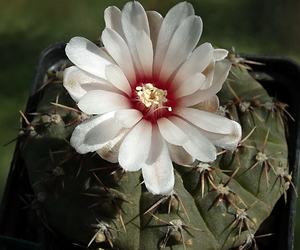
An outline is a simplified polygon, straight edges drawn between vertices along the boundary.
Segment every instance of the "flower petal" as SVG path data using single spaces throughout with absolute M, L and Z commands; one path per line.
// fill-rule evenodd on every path
M 220 134 L 204 131 L 203 132 L 204 135 L 216 146 L 226 149 L 230 150 L 234 150 L 237 146 L 241 139 L 242 131 L 240 124 L 234 121 L 228 119 L 224 117 L 226 119 L 231 123 L 231 133 L 224 135 L 225 134 Z
M 106 8 L 104 12 L 104 16 L 105 24 L 106 27 L 112 29 L 118 33 L 119 35 L 125 39 L 124 30 L 123 32 L 121 17 L 121 11 L 115 6 L 111 6 L 107 8 Z
M 179 116 L 192 123 L 198 127 L 206 131 L 214 133 L 223 134 L 231 134 L 233 128 L 231 127 L 233 126 L 232 122 L 228 118 L 215 114 L 200 110 L 192 108 L 184 108 L 178 107 L 173 110 L 173 113 L 178 115 Z
M 180 129 L 186 133 L 188 137 L 188 139 L 186 143 L 182 145 L 185 150 L 191 155 L 195 158 L 203 162 L 207 162 L 214 161 L 216 158 L 216 149 L 212 142 L 205 137 L 201 132 L 200 130 L 178 117 L 173 116 L 169 118 L 173 123 L 177 125 Z
M 121 109 L 117 111 L 116 110 L 115 117 L 116 121 L 120 124 L 120 126 L 127 128 L 131 128 L 132 127 L 139 121 L 140 121 L 143 116 L 143 115 L 139 110 L 133 109 Z
M 164 117 L 163 117 L 156 121 L 161 134 L 164 138 L 167 141 L 172 144 L 177 145 L 183 145 L 187 140 L 187 135 L 181 130 L 173 123 L 168 119 Z
M 82 70 L 75 66 L 72 66 L 64 70 L 63 84 L 73 99 L 77 102 L 82 98 L 82 96 L 86 94 L 88 91 L 101 89 L 118 93 L 119 91 L 118 89 L 114 87 L 111 83 L 104 79 L 97 77 L 86 72 Z
M 90 152 L 93 152 L 101 148 L 103 143 L 105 143 L 113 138 L 122 128 L 122 127 L 115 122 L 114 116 L 114 112 L 110 112 L 105 114 L 92 117 L 84 121 L 75 128 L 70 141 L 71 145 L 75 148 L 78 153 L 83 154 Z
M 213 54 L 215 61 L 217 61 L 222 60 L 226 58 L 228 54 L 228 51 L 224 49 L 214 49 Z
M 103 32 L 101 37 L 104 45 L 108 52 L 117 63 L 119 66 L 123 71 L 127 78 L 129 82 L 135 82 L 136 78 L 131 55 L 130 51 L 126 43 L 122 37 L 115 31 L 111 29 L 107 28 L 105 28 Z
M 149 25 L 146 13 L 143 7 L 139 2 L 135 1 L 134 2 L 130 2 L 126 3 L 122 11 L 122 23 L 127 42 L 130 44 L 135 45 L 134 40 L 137 32 L 141 31 L 145 31 L 148 35 L 150 34 L 149 27 Z
M 208 89 L 212 86 L 213 82 L 214 73 L 215 67 L 215 63 L 216 63 L 213 59 L 211 62 L 203 72 L 203 73 L 206 77 L 206 78 L 202 85 L 199 89 L 199 91 L 202 91 Z
M 213 113 L 217 112 L 217 111 L 219 107 L 219 99 L 217 95 L 215 95 L 210 98 L 203 101 L 195 105 L 191 106 L 191 108 L 197 109 L 208 112 Z
M 189 16 L 194 15 L 194 11 L 193 6 L 189 3 L 185 2 L 181 2 L 179 3 L 169 10 L 164 19 L 161 26 L 158 37 L 155 55 L 154 67 L 154 73 L 157 75 L 160 71 L 164 61 L 169 45 L 170 42 L 174 34 L 181 22 Z
M 164 61 L 160 70 L 160 79 L 164 81 L 168 79 L 171 75 L 178 67 L 180 65 L 186 60 L 193 50 L 198 42 L 200 38 L 202 30 L 202 19 L 198 16 L 190 16 L 183 21 L 175 32 L 168 46 L 166 55 Z
M 105 68 L 106 77 L 111 84 L 125 93 L 129 96 L 131 95 L 131 87 L 126 77 L 121 69 L 116 65 L 110 65 Z
M 174 78 L 172 85 L 172 90 L 175 90 L 179 87 L 177 86 L 180 85 L 187 80 L 191 76 L 204 71 L 211 61 L 213 57 L 213 48 L 211 44 L 209 43 L 204 43 L 194 50 L 192 53 L 184 63 L 179 69 Z
M 174 92 L 174 96 L 175 98 L 179 98 L 185 96 L 190 95 L 194 93 L 199 89 L 206 78 L 205 77 L 202 73 L 198 73 L 194 75 L 193 75 L 186 81 L 180 85 L 178 89 Z
M 160 134 L 157 127 L 153 126 L 150 152 L 146 162 L 141 164 L 142 166 L 142 172 L 144 180 L 146 187 L 152 194 L 157 195 L 166 195 L 170 193 L 173 189 L 174 185 L 174 172 L 172 162 L 170 158 L 168 149 L 166 143 Z
M 108 161 L 113 163 L 117 163 L 118 161 L 119 149 L 121 144 L 126 136 L 130 130 L 122 128 L 112 139 L 102 144 L 101 143 L 101 148 L 97 150 L 97 153 L 104 159 Z
M 136 171 L 140 169 L 142 164 L 145 162 L 148 157 L 152 141 L 151 142 L 152 130 L 152 123 L 146 120 L 142 120 L 136 124 L 126 137 L 122 143 L 120 147 L 119 154 L 119 163 L 125 171 Z
M 190 164 L 195 161 L 195 158 L 188 153 L 187 152 L 183 147 L 174 145 L 169 143 L 167 143 L 168 148 L 170 156 L 172 161 L 180 165 L 185 165 Z
M 228 75 L 229 71 L 231 67 L 231 63 L 228 60 L 224 59 L 226 60 L 219 61 L 216 63 L 214 72 L 212 85 L 208 88 L 203 90 L 199 90 L 193 94 L 188 96 L 185 96 L 179 99 L 178 100 L 178 105 L 183 106 L 191 106 L 210 98 L 218 92 L 219 92 L 222 86 Z
M 136 40 L 136 47 L 137 57 L 139 58 L 140 64 L 139 68 L 137 70 L 144 72 L 144 75 L 140 74 L 140 76 L 144 76 L 147 78 L 151 78 L 152 76 L 153 56 L 153 50 L 152 43 L 149 36 L 143 31 L 138 33 L 135 40 Z
M 112 92 L 101 90 L 93 90 L 95 91 L 90 91 L 85 94 L 80 100 L 78 103 L 78 106 L 84 113 L 89 114 L 104 114 L 104 113 L 116 110 L 123 108 L 130 108 L 131 104 L 129 100 L 124 96 L 123 95 Z
M 150 31 L 150 37 L 152 42 L 153 48 L 153 53 L 155 54 L 157 42 L 158 36 L 161 26 L 162 23 L 164 19 L 163 18 L 158 12 L 154 11 L 146 11 L 146 12 L 148 19 Z
M 139 2 L 135 1 L 133 2 L 128 2 L 124 7 L 122 14 L 122 23 L 126 41 L 130 50 L 136 70 L 140 77 L 144 78 L 144 70 L 146 62 L 148 62 L 147 66 L 150 64 L 151 65 L 150 72 L 148 71 L 149 76 L 152 72 L 152 65 L 153 55 L 152 50 L 153 52 L 151 41 L 149 36 L 150 32 L 148 20 L 146 13 L 142 5 Z M 150 58 L 148 55 L 151 51 Z M 146 61 L 144 58 L 146 55 Z M 150 62 L 147 61 L 150 59 Z M 141 53 L 139 53 L 139 49 Z
M 114 62 L 103 50 L 93 43 L 86 39 L 82 37 L 73 37 L 67 44 L 65 50 L 68 57 L 75 65 L 83 70 L 88 72 L 94 75 L 105 79 L 105 66 L 107 65 L 114 64 Z

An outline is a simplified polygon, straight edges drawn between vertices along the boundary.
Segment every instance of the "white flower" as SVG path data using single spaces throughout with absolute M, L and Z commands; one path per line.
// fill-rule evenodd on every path
M 241 138 L 241 128 L 239 124 L 216 114 L 219 104 L 216 94 L 221 88 L 232 64 L 225 59 L 228 51 L 221 49 L 214 49 L 211 44 L 205 43 L 194 50 L 202 31 L 202 22 L 199 16 L 195 16 L 193 6 L 186 2 L 179 3 L 170 10 L 164 18 L 158 13 L 153 11 L 146 12 L 138 1 L 127 3 L 122 11 L 113 6 L 105 9 L 105 18 L 106 26 L 101 37 L 104 47 L 99 48 L 93 43 L 81 37 L 75 37 L 66 45 L 66 55 L 76 65 L 64 70 L 64 85 L 81 110 L 85 113 L 93 115 L 75 128 L 71 138 L 71 144 L 81 154 L 95 151 L 103 158 L 111 162 L 118 162 L 125 171 L 137 171 L 141 168 L 146 188 L 154 194 L 168 194 L 174 187 L 174 173 L 172 161 L 182 165 L 191 163 L 196 159 L 206 163 L 216 160 L 216 146 L 228 149 L 234 149 Z

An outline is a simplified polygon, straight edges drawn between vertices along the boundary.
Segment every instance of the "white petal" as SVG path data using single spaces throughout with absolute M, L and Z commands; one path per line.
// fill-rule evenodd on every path
M 189 3 L 185 2 L 181 2 L 169 10 L 164 19 L 161 26 L 158 37 L 157 42 L 154 65 L 155 69 L 155 74 L 159 73 L 161 68 L 171 40 L 174 34 L 174 33 L 183 20 L 187 18 L 189 16 L 194 15 L 194 11 L 193 6 Z
M 128 43 L 129 43 L 130 39 L 133 43 L 136 33 L 136 32 L 143 31 L 145 31 L 148 35 L 150 34 L 149 29 L 149 25 L 146 13 L 143 7 L 139 2 L 136 1 L 132 2 L 127 2 L 122 11 L 122 23 L 125 35 Z
M 73 37 L 67 44 L 65 50 L 68 57 L 76 66 L 92 74 L 101 78 L 105 78 L 105 66 L 107 65 L 114 64 L 113 60 L 100 48 L 93 43 L 86 39 L 82 37 Z
M 166 143 L 160 134 L 160 133 L 156 127 L 154 127 L 152 135 L 152 142 L 150 152 L 146 162 L 141 164 L 142 166 L 142 172 L 145 184 L 148 191 L 155 195 L 166 195 L 170 193 L 173 189 L 174 185 L 174 172 L 172 162 L 169 155 L 168 149 Z
M 159 119 L 158 118 L 157 122 L 160 132 L 161 133 L 165 140 L 172 144 L 177 145 L 183 145 L 187 140 L 187 135 L 181 130 L 173 123 L 168 119 L 164 117 Z
M 129 49 L 130 49 L 134 64 L 135 64 L 136 70 L 141 78 L 144 78 L 144 69 L 143 65 L 145 62 L 143 59 L 143 54 L 138 53 L 138 49 L 142 49 L 143 45 L 145 47 L 144 50 L 148 51 L 148 50 L 152 51 L 152 46 L 151 41 L 149 36 L 150 32 L 149 25 L 146 13 L 142 5 L 139 2 L 135 1 L 133 2 L 128 2 L 124 7 L 122 14 L 122 23 L 124 32 Z M 148 37 L 149 42 L 145 41 L 145 39 L 141 40 L 144 36 Z M 151 55 L 151 61 L 153 56 Z M 150 63 L 152 64 L 152 60 Z
M 181 83 L 186 81 L 189 77 L 203 71 L 208 66 L 211 61 L 213 57 L 213 48 L 211 44 L 209 43 L 204 43 L 194 50 L 187 60 L 184 63 L 180 68 L 176 74 L 176 75 L 172 84 L 172 89 L 176 89 L 179 87 L 176 85 L 181 85 Z
M 110 83 L 114 85 L 115 87 L 119 89 L 125 93 L 129 96 L 131 95 L 131 88 L 130 84 L 127 79 L 122 70 L 116 65 L 110 65 L 108 66 L 107 66 L 105 71 L 106 75 L 106 77 Z
M 221 90 L 222 86 L 226 79 L 228 75 L 232 65 L 230 61 L 226 59 L 222 60 L 215 63 L 215 67 L 213 73 L 213 77 L 211 86 L 209 88 L 205 89 L 202 90 L 202 94 L 200 95 L 206 96 L 210 96 L 210 97 L 217 93 Z M 204 98 L 203 100 L 204 100 L 208 98 Z
M 186 60 L 198 42 L 200 38 L 202 30 L 202 22 L 200 16 L 190 16 L 183 21 L 175 32 L 171 40 L 167 49 L 167 52 L 160 70 L 160 79 L 167 80 L 170 76 L 178 67 L 180 65 Z
M 142 120 L 138 123 L 137 123 L 126 137 L 122 143 L 120 147 L 119 154 L 119 163 L 125 171 L 136 171 L 140 169 L 142 164 L 145 162 L 148 157 L 150 148 L 152 143 L 153 143 L 151 139 L 152 135 L 152 127 L 151 122 L 146 120 Z
M 131 104 L 127 97 L 123 96 L 123 95 L 112 92 L 101 90 L 93 90 L 95 91 L 90 91 L 83 96 L 78 103 L 78 106 L 84 113 L 89 114 L 101 114 L 119 109 L 124 108 L 130 108 Z
M 210 98 L 203 101 L 195 105 L 194 105 L 190 107 L 193 108 L 208 112 L 212 113 L 216 113 L 219 107 L 219 99 L 217 95 L 215 95 Z
M 104 12 L 104 16 L 105 24 L 106 27 L 115 30 L 121 37 L 125 38 L 124 32 L 122 26 L 121 15 L 121 11 L 115 6 L 111 6 L 107 8 L 106 8 Z
M 173 110 L 173 113 L 178 115 L 179 116 L 192 123 L 198 127 L 209 132 L 221 134 L 230 134 L 232 130 L 233 123 L 228 118 L 215 114 L 200 110 L 192 108 L 184 108 L 178 107 Z
M 206 90 L 210 88 L 212 86 L 213 82 L 215 66 L 216 63 L 213 59 L 211 62 L 203 72 L 203 73 L 206 77 L 206 78 L 199 90 L 200 91 Z
M 195 161 L 195 158 L 190 155 L 183 147 L 174 145 L 169 143 L 167 143 L 168 148 L 170 156 L 172 161 L 180 165 L 185 165 L 190 164 Z
M 140 121 L 143 116 L 143 114 L 139 111 L 135 109 L 119 109 L 115 114 L 115 118 L 116 120 L 122 127 L 129 128 L 133 127 L 138 121 Z
M 81 154 L 84 154 L 89 152 L 93 152 L 97 150 L 102 147 L 103 143 L 105 143 L 113 138 L 122 128 L 122 127 L 115 122 L 114 115 L 114 111 L 106 114 L 92 117 L 84 121 L 75 128 L 71 137 L 70 142 L 73 147 Z
M 183 131 L 187 134 L 188 138 L 188 140 L 184 145 L 183 143 L 183 148 L 191 155 L 195 158 L 201 161 L 206 162 L 214 161 L 216 158 L 216 150 L 212 142 L 207 139 L 201 132 L 200 130 L 186 122 L 180 118 L 178 117 L 173 116 L 169 119 L 175 124 Z
M 229 71 L 231 67 L 231 63 L 227 60 L 226 59 L 221 61 L 216 62 L 213 79 L 213 81 L 212 85 L 208 88 L 204 90 L 200 90 L 191 95 L 178 99 L 178 105 L 183 106 L 191 106 L 210 98 L 220 91 L 221 88 L 228 75 Z
M 117 163 L 118 161 L 119 149 L 121 144 L 126 136 L 130 130 L 122 128 L 119 132 L 119 133 L 114 136 L 111 140 L 109 140 L 105 143 L 101 144 L 101 148 L 97 150 L 97 153 L 104 159 L 108 161 L 113 163 Z
M 115 31 L 111 29 L 107 28 L 106 27 L 102 33 L 102 40 L 104 45 L 108 52 L 117 63 L 124 73 L 129 82 L 135 82 L 136 78 L 130 51 L 126 43 L 122 37 Z
M 186 81 L 180 85 L 178 89 L 174 92 L 174 96 L 175 98 L 179 98 L 185 96 L 190 95 L 196 92 L 201 86 L 205 80 L 206 79 L 204 75 L 202 73 L 198 73 L 194 75 L 193 75 Z
M 157 42 L 158 36 L 161 26 L 162 23 L 164 19 L 163 18 L 158 12 L 154 11 L 148 11 L 146 12 L 148 19 L 150 31 L 150 37 L 152 42 L 153 48 L 153 53 L 155 54 Z
M 213 144 L 222 148 L 232 150 L 236 148 L 241 139 L 241 137 L 242 133 L 240 124 L 234 121 L 228 119 L 224 117 L 224 119 L 227 119 L 231 124 L 231 131 L 230 133 L 225 135 L 224 134 L 210 133 L 212 132 L 203 131 L 203 133 Z
M 228 51 L 224 49 L 214 49 L 213 54 L 215 60 L 217 61 L 222 60 L 226 58 L 228 54 Z
M 111 83 L 104 79 L 97 77 L 86 72 L 82 70 L 75 66 L 72 66 L 64 70 L 63 84 L 73 99 L 78 103 L 79 99 L 89 91 L 94 90 L 100 90 L 100 89 L 114 92 L 118 93 L 119 91 L 118 89 L 114 87 Z
M 153 55 L 153 50 L 152 43 L 149 36 L 143 31 L 138 33 L 135 40 L 136 40 L 136 52 L 140 62 L 140 66 L 139 66 L 138 70 L 144 72 L 144 76 L 147 78 L 151 78 L 152 76 Z

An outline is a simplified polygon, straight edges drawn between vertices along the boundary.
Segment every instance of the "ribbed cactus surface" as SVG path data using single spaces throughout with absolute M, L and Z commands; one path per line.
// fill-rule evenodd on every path
M 141 172 L 128 173 L 123 171 L 121 166 L 107 162 L 95 154 L 80 155 L 69 145 L 69 139 L 74 129 L 85 117 L 77 108 L 60 81 L 51 82 L 44 87 L 42 97 L 34 114 L 34 118 L 28 126 L 33 127 L 24 141 L 24 148 L 22 154 L 27 166 L 30 180 L 37 201 L 39 205 L 38 214 L 42 222 L 55 234 L 79 245 L 90 248 L 130 250 L 177 249 L 225 250 L 233 248 L 246 249 L 254 240 L 254 235 L 259 226 L 270 214 L 276 202 L 288 187 L 290 180 L 287 159 L 287 148 L 282 113 L 260 84 L 251 77 L 244 68 L 233 66 L 231 74 L 218 95 L 221 103 L 219 113 L 240 123 L 243 130 L 243 139 L 234 151 L 219 149 L 219 156 L 215 162 L 208 163 L 196 162 L 189 166 L 174 165 L 176 183 L 173 191 L 167 196 L 151 195 L 144 186 Z

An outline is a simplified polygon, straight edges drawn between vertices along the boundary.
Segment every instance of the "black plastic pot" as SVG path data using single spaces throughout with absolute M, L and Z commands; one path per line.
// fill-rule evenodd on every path
M 33 210 L 29 209 L 23 209 L 27 206 L 21 198 L 22 197 L 33 195 L 33 192 L 29 183 L 26 167 L 22 159 L 19 154 L 22 147 L 21 140 L 17 140 L 16 146 L 2 200 L 0 211 L 0 250 L 26 250 L 46 250 L 48 245 L 52 245 L 53 238 L 50 232 L 39 221 Z M 42 92 L 36 92 L 45 82 L 47 70 L 53 70 L 63 64 L 69 62 L 65 54 L 65 49 L 66 43 L 59 43 L 46 48 L 41 54 L 37 62 L 35 77 L 30 90 L 26 108 L 24 113 L 28 114 L 36 110 L 36 106 L 40 99 Z M 23 128 L 28 127 L 23 120 Z M 31 118 L 29 117 L 29 123 Z
M 263 65 L 258 65 L 250 64 L 253 70 L 249 72 L 253 77 L 261 83 L 271 96 L 275 97 L 279 101 L 288 104 L 288 111 L 295 120 L 288 119 L 288 130 L 289 134 L 287 139 L 289 150 L 289 162 L 290 170 L 293 175 L 293 183 L 297 189 L 298 184 L 300 160 L 300 66 L 289 58 L 276 56 L 267 56 L 243 54 L 238 54 L 235 56 L 245 58 L 248 60 L 263 63 Z M 285 204 L 283 198 L 278 201 L 269 219 L 275 219 L 273 231 L 275 237 L 272 237 L 271 247 L 266 249 L 290 250 L 294 249 L 294 231 L 296 216 L 296 201 L 297 195 L 291 187 L 288 191 L 288 199 L 287 204 Z
M 21 198 L 19 198 L 33 193 L 29 183 L 25 164 L 19 155 L 22 145 L 20 140 L 18 140 L 13 158 L 9 175 L 7 181 L 0 212 L 0 250 L 9 250 L 22 249 L 35 250 L 50 249 L 80 249 L 66 241 L 53 236 L 49 229 L 40 221 L 32 209 L 23 209 L 27 206 Z M 289 105 L 288 112 L 294 117 L 295 121 L 288 119 L 288 130 L 289 160 L 290 170 L 293 174 L 293 183 L 297 188 L 298 172 L 300 161 L 300 107 L 299 103 L 300 83 L 300 66 L 288 58 L 267 56 L 239 54 L 235 57 L 242 57 L 254 61 L 263 63 L 265 65 L 250 65 L 254 69 L 249 73 L 264 86 L 271 96 L 275 97 L 280 101 Z M 285 205 L 283 198 L 279 200 L 269 218 L 262 224 L 275 225 L 271 230 L 264 231 L 264 226 L 261 227 L 260 234 L 273 232 L 275 235 L 271 240 L 260 242 L 257 238 L 259 249 L 270 250 L 293 250 L 296 204 L 296 194 L 291 187 L 288 191 L 288 201 Z M 46 77 L 45 72 L 59 67 L 68 61 L 64 51 L 65 43 L 59 43 L 48 48 L 42 53 L 38 61 L 35 78 L 30 93 L 25 113 L 34 112 L 42 92 L 36 92 L 44 84 Z M 25 128 L 27 124 L 23 124 Z

